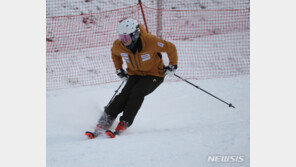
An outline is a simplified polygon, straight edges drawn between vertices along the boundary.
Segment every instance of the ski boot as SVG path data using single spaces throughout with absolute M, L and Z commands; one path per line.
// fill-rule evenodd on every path
M 108 130 L 104 133 L 107 135 L 111 138 L 115 138 L 116 135 L 120 134 L 128 128 L 128 122 L 124 121 L 120 121 L 115 130 L 115 132 L 110 131 L 112 130 Z
M 100 119 L 99 120 L 94 132 L 87 131 L 86 130 L 85 135 L 89 137 L 87 138 L 93 139 L 100 135 L 104 134 L 105 130 L 110 128 L 112 125 L 115 119 L 115 118 L 112 117 L 104 112 Z

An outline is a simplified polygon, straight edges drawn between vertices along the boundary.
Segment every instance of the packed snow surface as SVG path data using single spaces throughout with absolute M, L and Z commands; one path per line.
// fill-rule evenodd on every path
M 92 140 L 88 140 L 84 134 L 85 130 L 93 130 L 100 115 L 120 83 L 115 83 L 88 87 L 74 88 L 47 92 L 47 167 L 223 167 L 249 167 L 249 108 L 250 104 L 249 97 L 249 75 L 239 77 L 203 80 L 189 80 L 202 88 L 232 104 L 237 108 L 234 109 L 206 94 L 183 81 L 177 82 L 165 82 L 151 94 L 147 96 L 132 126 L 123 134 L 113 139 L 103 137 Z M 234 163 L 222 163 L 208 162 L 208 157 L 213 155 L 235 155 L 244 156 L 244 162 Z M 118 122 L 118 117 L 112 128 L 113 130 Z

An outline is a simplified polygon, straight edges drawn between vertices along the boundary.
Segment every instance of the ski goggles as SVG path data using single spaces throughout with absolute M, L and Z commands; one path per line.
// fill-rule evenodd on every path
M 131 40 L 131 36 L 129 35 L 119 35 L 120 40 L 125 43 L 130 41 Z

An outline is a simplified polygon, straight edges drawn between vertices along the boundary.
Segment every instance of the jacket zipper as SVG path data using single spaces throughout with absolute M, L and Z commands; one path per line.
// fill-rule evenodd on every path
M 141 55 L 139 53 L 139 66 L 141 67 L 142 66 L 141 63 Z
M 130 61 L 133 67 L 134 68 L 135 68 L 130 55 L 128 54 Z
M 135 54 L 133 54 L 135 59 L 136 65 L 138 69 L 138 71 L 140 71 L 144 77 L 144 72 L 140 70 L 139 66 L 138 66 Z M 140 61 L 139 59 L 139 63 L 140 65 Z
M 135 58 L 136 65 L 139 71 L 140 71 L 136 58 L 135 54 L 133 54 L 134 56 L 134 60 Z

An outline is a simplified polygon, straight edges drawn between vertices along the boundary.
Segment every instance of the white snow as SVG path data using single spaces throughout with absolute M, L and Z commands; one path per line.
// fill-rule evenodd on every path
M 86 130 L 93 130 L 97 121 L 114 92 L 120 84 L 119 82 L 99 85 L 50 91 L 47 92 L 47 109 L 46 113 L 47 129 L 46 139 L 47 167 L 181 167 L 250 167 L 249 157 L 250 153 L 249 146 L 250 141 L 249 112 L 250 108 L 249 79 L 249 60 L 249 53 L 249 36 L 249 27 L 244 31 L 226 31 L 222 33 L 215 34 L 217 38 L 233 41 L 217 44 L 217 39 L 210 36 L 199 36 L 188 41 L 180 41 L 188 43 L 200 57 L 197 62 L 189 64 L 197 68 L 210 69 L 232 67 L 227 65 L 237 61 L 232 61 L 238 59 L 247 67 L 231 69 L 237 72 L 238 77 L 201 80 L 189 80 L 211 93 L 234 105 L 235 109 L 229 107 L 225 104 L 184 82 L 171 82 L 179 79 L 168 79 L 154 92 L 146 98 L 132 126 L 124 133 L 114 139 L 104 137 L 90 140 L 83 135 Z M 84 86 L 90 84 L 96 84 L 92 78 L 90 83 L 85 84 L 75 77 L 65 74 L 79 71 L 83 77 L 94 78 L 99 73 L 104 74 L 106 81 L 113 82 L 118 79 L 112 70 L 100 71 L 97 66 L 84 68 L 90 58 L 97 62 L 104 62 L 108 67 L 113 68 L 109 55 L 110 47 L 106 47 L 106 51 L 101 55 L 93 50 L 98 48 L 85 49 L 77 51 L 61 52 L 56 52 L 52 54 L 53 59 L 47 60 L 47 78 L 47 85 L 63 85 L 62 87 L 69 87 Z M 136 1 L 119 1 L 96 0 L 87 2 L 83 0 L 47 0 L 47 20 L 48 24 L 56 16 L 77 15 L 101 12 L 135 5 Z M 201 0 L 197 1 L 183 0 L 165 1 L 163 9 L 172 10 L 196 10 L 205 11 L 213 9 L 249 9 L 249 0 Z M 208 162 L 208 157 L 213 155 L 233 155 L 244 156 L 244 163 L 218 163 Z M 179 75 L 187 77 L 186 68 L 181 62 L 188 62 L 185 55 L 190 55 L 177 39 L 171 38 L 176 45 L 180 54 L 180 61 Z M 202 60 L 203 56 L 208 57 L 214 55 L 225 53 L 228 59 L 215 62 L 210 61 L 205 64 Z M 55 57 L 65 57 L 70 63 L 62 69 L 57 69 L 49 63 L 55 63 Z M 145 5 L 155 8 L 158 1 L 148 0 L 142 0 Z M 214 77 L 221 77 L 223 73 L 218 73 Z M 113 130 L 118 122 L 118 117 L 112 128 Z M 199 21 L 195 16 L 190 21 Z M 88 55 L 88 57 L 80 57 L 76 55 Z M 236 27 L 235 23 L 227 27 Z M 63 27 L 57 30 L 65 31 Z M 109 31 L 116 30 L 108 27 Z M 168 62 L 165 54 L 164 61 Z M 237 43 L 240 43 L 242 47 L 238 47 Z M 180 26 L 186 25 L 181 22 Z M 153 33 L 155 29 L 150 28 Z M 48 37 L 52 37 L 49 32 Z M 86 40 L 94 39 L 90 37 Z
M 165 82 L 151 94 L 147 96 L 132 126 L 123 134 L 114 139 L 100 138 L 89 140 L 84 135 L 85 130 L 93 130 L 99 117 L 102 113 L 104 107 L 108 102 L 119 85 L 119 82 L 110 84 L 96 86 L 67 89 L 47 92 L 47 167 L 145 167 L 195 167 L 219 167 L 223 166 L 232 167 L 249 167 L 249 108 L 250 104 L 249 97 L 249 75 L 239 76 L 240 77 L 202 80 L 189 80 L 202 88 L 234 105 L 234 109 L 182 81 L 178 82 Z M 208 155 L 237 155 L 244 156 L 244 163 L 219 163 L 207 162 Z M 112 128 L 118 124 L 118 117 Z

